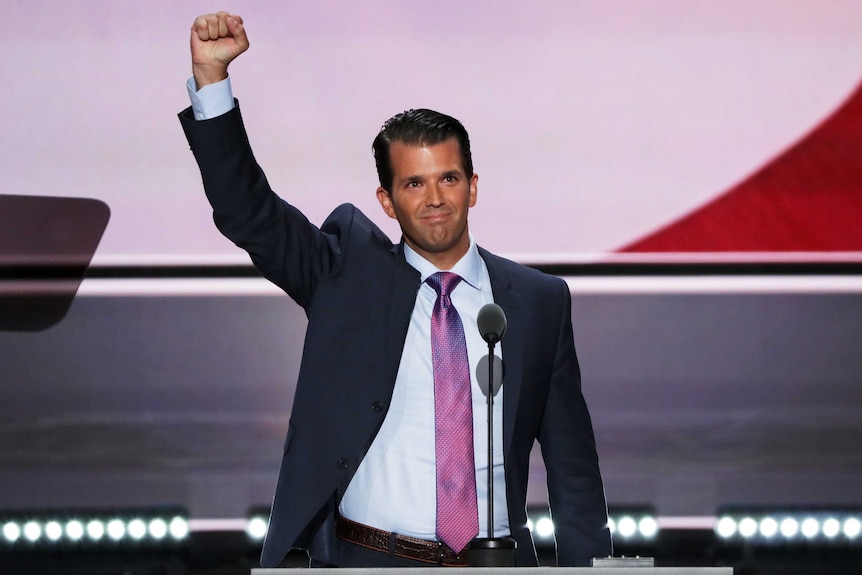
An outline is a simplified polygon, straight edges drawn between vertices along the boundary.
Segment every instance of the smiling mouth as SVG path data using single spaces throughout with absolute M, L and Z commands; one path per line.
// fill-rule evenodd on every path
M 448 218 L 454 214 L 448 212 L 444 213 L 440 212 L 441 213 L 436 213 L 423 216 L 420 218 L 426 221 L 431 222 L 441 221 Z

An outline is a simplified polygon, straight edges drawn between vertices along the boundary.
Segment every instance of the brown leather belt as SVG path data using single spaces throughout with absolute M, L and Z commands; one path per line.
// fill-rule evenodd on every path
M 341 539 L 360 546 L 385 553 L 390 553 L 396 556 L 431 564 L 447 566 L 468 566 L 466 549 L 459 554 L 454 552 L 449 546 L 442 542 L 419 539 L 392 533 L 352 521 L 337 515 L 336 522 L 336 534 Z

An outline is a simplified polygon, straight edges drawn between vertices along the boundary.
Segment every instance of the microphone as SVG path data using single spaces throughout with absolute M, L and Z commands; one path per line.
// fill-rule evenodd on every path
M 487 372 L 487 383 L 483 384 L 480 377 L 480 386 L 487 400 L 487 419 L 488 427 L 487 456 L 488 474 L 487 495 L 487 538 L 475 538 L 470 542 L 469 565 L 475 567 L 510 567 L 514 565 L 516 542 L 510 537 L 494 538 L 494 517 L 493 446 L 493 399 L 502 383 L 502 366 L 498 360 L 495 374 L 495 363 L 494 346 L 503 339 L 507 325 L 506 315 L 498 304 L 488 303 L 480 309 L 477 318 L 477 325 L 481 336 L 488 345 L 489 355 L 481 360 L 476 372 Z M 485 360 L 485 367 L 481 364 Z
M 498 304 L 490 303 L 483 306 L 479 311 L 477 321 L 479 332 L 485 342 L 491 345 L 495 344 L 502 340 L 506 330 L 507 324 L 506 316 L 502 308 Z
M 483 396 L 487 397 L 489 390 L 489 381 L 492 376 L 493 379 L 491 391 L 495 398 L 501 387 L 505 371 L 505 366 L 499 356 L 494 355 L 493 364 L 490 355 L 485 355 L 479 361 L 476 367 L 475 373 L 478 384 Z

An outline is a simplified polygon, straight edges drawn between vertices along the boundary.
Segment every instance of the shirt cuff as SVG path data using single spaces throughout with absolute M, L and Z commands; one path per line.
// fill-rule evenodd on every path
M 187 88 L 191 102 L 193 114 L 196 120 L 204 120 L 211 119 L 224 114 L 233 109 L 235 105 L 229 77 L 216 83 L 209 84 L 198 90 L 194 79 L 192 76 L 187 82 Z

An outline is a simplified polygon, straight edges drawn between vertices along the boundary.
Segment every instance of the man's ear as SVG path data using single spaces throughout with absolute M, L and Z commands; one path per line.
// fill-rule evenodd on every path
M 376 191 L 377 198 L 383 210 L 390 218 L 397 219 L 396 216 L 395 211 L 393 207 L 391 195 L 383 187 L 378 187 Z
M 474 207 L 476 203 L 477 198 L 478 180 L 478 174 L 474 173 L 470 180 L 469 189 L 469 207 Z

